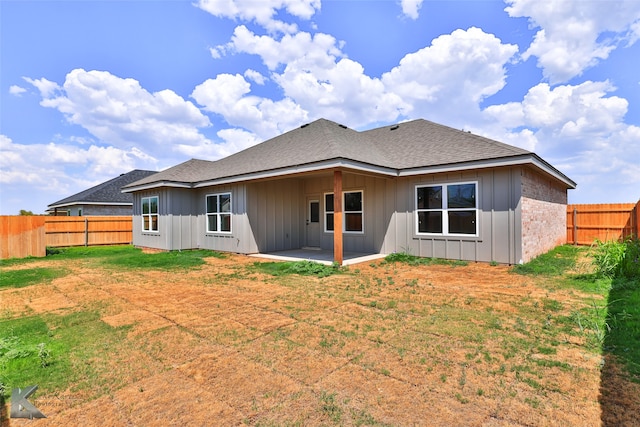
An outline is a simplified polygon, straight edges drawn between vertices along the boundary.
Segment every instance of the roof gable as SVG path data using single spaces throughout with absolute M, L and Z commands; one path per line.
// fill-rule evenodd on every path
M 326 119 L 319 119 L 237 153 L 216 161 L 207 161 L 193 159 L 124 187 L 130 191 L 134 188 L 152 187 L 174 183 L 186 185 L 210 184 L 220 180 L 232 180 L 236 177 L 247 176 L 282 170 L 283 175 L 304 165 L 320 165 L 333 160 L 342 160 L 368 167 L 384 168 L 396 174 L 412 169 L 482 162 L 526 156 L 534 157 L 555 171 L 557 176 L 571 186 L 573 182 L 544 162 L 531 152 L 493 140 L 421 119 L 360 132 Z
M 48 205 L 49 208 L 54 208 L 60 206 L 88 203 L 131 204 L 133 200 L 131 194 L 122 193 L 121 188 L 126 185 L 145 178 L 157 173 L 156 171 L 140 170 L 136 169 L 90 188 Z

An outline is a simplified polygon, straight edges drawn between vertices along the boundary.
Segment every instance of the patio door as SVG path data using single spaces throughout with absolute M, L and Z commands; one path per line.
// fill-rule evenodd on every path
M 307 199 L 306 231 L 306 246 L 311 247 L 320 247 L 320 235 L 321 231 L 320 222 L 320 201 L 313 199 Z

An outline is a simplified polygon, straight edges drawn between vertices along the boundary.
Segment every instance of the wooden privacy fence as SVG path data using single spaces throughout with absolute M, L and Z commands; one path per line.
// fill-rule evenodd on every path
M 46 256 L 46 247 L 85 246 L 120 244 L 132 244 L 132 216 L 95 216 L 73 217 L 37 216 L 0 216 L 0 259 L 13 258 L 21 258 L 29 256 Z
M 46 217 L 45 223 L 46 245 L 50 247 L 85 246 L 119 244 L 130 244 L 132 241 L 132 216 L 95 216 L 73 217 L 55 217 Z
M 42 257 L 46 256 L 45 230 L 45 216 L 0 216 L 0 259 L 15 258 L 22 258 L 30 256 Z
M 638 203 L 602 204 L 576 204 L 567 206 L 567 242 L 579 245 L 590 245 L 597 239 L 603 241 L 619 241 L 631 235 L 640 236 L 640 200 Z

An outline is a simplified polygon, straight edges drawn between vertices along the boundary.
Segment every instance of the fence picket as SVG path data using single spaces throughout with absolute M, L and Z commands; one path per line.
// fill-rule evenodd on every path
M 600 204 L 576 204 L 567 206 L 567 242 L 579 245 L 590 245 L 597 239 L 602 241 L 621 240 L 631 235 L 638 236 L 640 218 L 638 214 L 640 210 L 640 201 L 636 203 Z

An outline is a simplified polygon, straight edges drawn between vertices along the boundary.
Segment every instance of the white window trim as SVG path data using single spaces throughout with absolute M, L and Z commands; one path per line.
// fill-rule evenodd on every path
M 233 230 L 233 197 L 231 192 L 221 192 L 217 193 L 205 194 L 205 229 L 207 234 L 223 234 L 228 235 L 232 234 Z M 220 196 L 223 196 L 228 194 L 230 203 L 230 208 L 229 213 L 217 212 L 211 212 L 211 213 L 207 211 L 207 197 L 217 196 L 219 205 Z M 230 231 L 221 231 L 221 214 L 228 215 L 230 216 Z M 216 231 L 209 230 L 209 215 L 217 215 L 217 220 L 218 230 Z M 220 209 L 220 206 L 217 207 Z
M 430 236 L 463 237 L 479 237 L 480 229 L 480 209 L 477 207 L 480 205 L 479 194 L 479 181 L 454 181 L 456 182 L 433 183 L 423 183 L 415 185 L 413 194 L 414 202 L 414 220 L 415 234 L 418 236 Z M 447 190 L 447 186 L 454 185 L 464 185 L 467 184 L 475 184 L 475 208 L 448 208 L 447 204 L 448 200 Z M 451 211 L 475 211 L 475 234 L 453 233 L 448 233 L 449 226 L 447 213 Z M 418 188 L 431 187 L 437 187 L 439 186 L 443 188 L 442 200 L 442 209 L 418 209 L 417 192 Z M 442 211 L 442 233 L 437 233 L 419 232 L 419 217 L 418 213 L 424 211 Z
M 343 217 L 342 226 L 343 233 L 348 234 L 364 234 L 365 227 L 364 206 L 364 190 L 344 190 L 342 193 L 342 213 Z M 345 211 L 345 193 L 361 193 L 362 209 L 361 211 L 350 211 L 347 213 L 360 213 L 362 216 L 362 231 L 347 231 L 346 228 L 346 219 L 345 221 L 347 211 Z M 324 225 L 324 233 L 333 233 L 335 230 L 327 230 L 327 214 L 335 212 L 331 211 L 326 211 L 326 195 L 333 195 L 335 192 L 327 192 L 323 194 Z M 334 217 L 334 226 L 335 224 L 335 215 Z
M 152 196 L 141 197 L 141 214 L 142 228 L 142 232 L 147 233 L 160 233 L 159 220 L 159 195 L 154 195 Z M 149 224 L 152 225 L 151 217 L 156 216 L 157 218 L 158 230 L 145 229 L 145 216 L 149 216 Z M 150 200 L 154 198 L 157 199 L 156 204 L 158 212 L 154 213 L 151 212 L 151 204 Z M 144 214 L 144 209 L 143 207 L 145 199 L 149 199 L 149 208 L 150 212 L 148 214 Z

